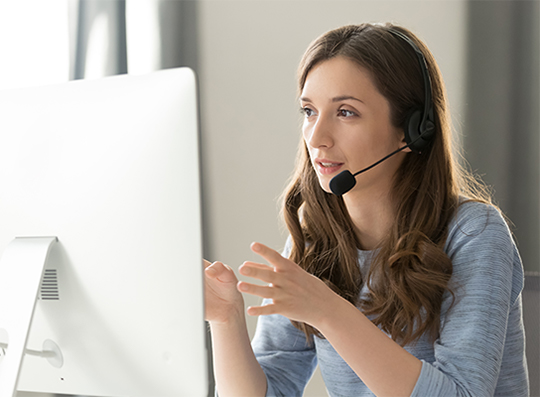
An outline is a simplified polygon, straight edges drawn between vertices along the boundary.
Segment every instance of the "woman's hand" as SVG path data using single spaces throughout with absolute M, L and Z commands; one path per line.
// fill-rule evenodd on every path
M 318 278 L 310 274 L 293 262 L 283 257 L 277 252 L 260 243 L 253 243 L 250 248 L 269 262 L 272 266 L 251 262 L 246 262 L 239 268 L 239 272 L 243 275 L 258 279 L 269 284 L 267 287 L 243 282 L 238 282 L 238 289 L 242 292 L 273 300 L 272 304 L 255 307 L 249 307 L 247 311 L 249 315 L 259 315 L 280 314 L 292 320 L 306 323 L 316 327 L 323 319 L 327 311 L 332 311 L 333 304 L 339 296 L 328 287 Z
M 243 315 L 244 307 L 243 299 L 241 294 L 237 289 L 237 285 L 238 281 L 232 269 L 226 265 L 220 262 L 211 263 L 203 259 L 205 282 L 205 319 L 211 323 L 226 323 L 235 317 Z

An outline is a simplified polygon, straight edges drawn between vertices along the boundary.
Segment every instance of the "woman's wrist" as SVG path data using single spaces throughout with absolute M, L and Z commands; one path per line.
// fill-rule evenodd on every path
M 317 325 L 313 325 L 316 329 L 324 335 L 326 330 L 340 324 L 339 318 L 344 316 L 351 308 L 355 308 L 354 305 L 338 294 L 332 291 L 333 293 L 329 299 L 325 301 L 324 310 L 320 314 L 319 321 L 318 319 Z
M 230 328 L 236 328 L 240 326 L 245 327 L 246 322 L 245 318 L 244 307 L 244 301 L 242 297 L 238 304 L 233 307 L 223 319 L 219 320 L 208 321 L 212 329 L 219 328 L 225 329 Z

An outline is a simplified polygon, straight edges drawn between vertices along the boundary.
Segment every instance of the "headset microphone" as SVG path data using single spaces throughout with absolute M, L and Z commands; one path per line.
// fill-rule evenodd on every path
M 403 33 L 394 29 L 388 29 L 390 33 L 408 43 L 414 50 L 417 56 L 421 69 L 424 82 L 424 86 L 425 98 L 423 111 L 418 109 L 414 110 L 408 115 L 404 128 L 404 134 L 407 145 L 400 148 L 373 164 L 353 174 L 348 170 L 342 172 L 330 180 L 330 189 L 334 195 L 341 196 L 350 191 L 356 184 L 356 176 L 364 172 L 369 170 L 390 157 L 403 150 L 409 148 L 416 153 L 420 153 L 430 144 L 435 132 L 435 126 L 431 93 L 431 83 L 427 67 L 427 63 L 423 54 L 413 41 Z
M 385 160 L 403 150 L 412 146 L 416 142 L 412 142 L 404 146 L 391 153 L 373 164 L 353 174 L 348 170 L 343 171 L 333 178 L 330 182 L 330 188 L 333 194 L 339 196 L 343 195 L 349 191 L 355 186 L 356 182 L 356 176 L 364 172 L 369 170 Z

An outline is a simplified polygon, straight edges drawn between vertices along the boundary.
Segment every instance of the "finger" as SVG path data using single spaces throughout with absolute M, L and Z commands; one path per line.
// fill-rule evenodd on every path
M 273 268 L 265 265 L 254 263 L 249 262 L 245 262 L 239 269 L 240 274 L 254 278 L 260 280 L 264 282 L 275 284 L 279 278 L 279 275 L 275 272 Z
M 216 277 L 224 271 L 224 264 L 223 264 L 219 262 L 209 263 L 208 261 L 204 260 L 205 264 L 208 263 L 210 264 L 205 267 L 205 274 L 209 277 L 214 278 Z
M 217 279 L 222 282 L 228 283 L 236 281 L 236 278 L 231 268 L 224 264 L 220 262 L 215 262 L 205 269 L 205 273 L 209 278 L 213 279 Z
M 274 293 L 273 287 L 269 286 L 263 286 L 252 284 L 245 282 L 239 282 L 237 285 L 239 291 L 264 298 L 272 298 Z
M 203 266 L 205 269 L 211 265 L 211 262 L 207 261 L 209 260 L 203 259 Z
M 249 261 L 245 261 L 242 265 L 242 266 L 247 264 L 253 267 L 260 268 L 258 269 L 262 269 L 275 270 L 273 269 L 275 268 L 270 265 L 254 262 Z
M 263 244 L 257 242 L 253 242 L 251 246 L 252 251 L 261 256 L 276 268 L 282 268 L 286 266 L 289 262 L 289 260 L 285 258 L 278 252 L 270 248 Z
M 276 306 L 273 304 L 266 304 L 268 305 L 260 306 L 251 306 L 247 308 L 247 311 L 248 315 L 255 316 L 268 315 L 277 314 Z

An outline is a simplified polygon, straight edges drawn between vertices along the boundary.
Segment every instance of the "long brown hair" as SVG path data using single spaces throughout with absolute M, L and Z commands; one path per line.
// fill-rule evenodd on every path
M 368 275 L 361 275 L 358 262 L 358 250 L 360 246 L 353 224 L 342 198 L 325 192 L 320 186 L 305 144 L 301 144 L 296 169 L 291 182 L 284 194 L 283 214 L 293 242 L 290 258 L 306 270 L 321 279 L 338 294 L 357 306 L 396 341 L 403 345 L 414 342 L 425 333 L 434 341 L 438 335 L 442 298 L 452 274 L 452 263 L 444 251 L 448 225 L 459 205 L 460 195 L 482 200 L 487 197 L 475 181 L 453 158 L 451 140 L 451 129 L 445 89 L 440 71 L 430 51 L 411 31 L 394 25 L 364 24 L 342 27 L 323 34 L 310 45 L 303 57 L 298 70 L 299 93 L 303 90 L 308 74 L 315 65 L 337 56 L 346 57 L 369 72 L 378 90 L 389 101 L 393 126 L 403 126 L 409 112 L 415 109 L 423 109 L 424 95 L 424 83 L 418 60 L 411 46 L 389 32 L 390 28 L 400 31 L 411 39 L 424 54 L 431 80 L 433 105 L 436 127 L 435 136 L 429 148 L 420 155 L 412 153 L 406 155 L 393 180 L 392 201 L 395 205 L 396 220 L 373 258 Z M 305 333 L 308 340 L 314 335 L 322 337 L 316 329 L 309 325 L 292 321 L 294 325 Z M 365 281 L 370 292 L 360 301 L 360 289 Z

